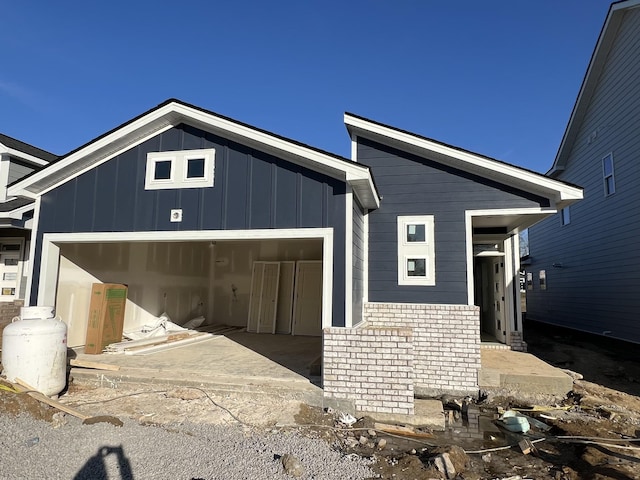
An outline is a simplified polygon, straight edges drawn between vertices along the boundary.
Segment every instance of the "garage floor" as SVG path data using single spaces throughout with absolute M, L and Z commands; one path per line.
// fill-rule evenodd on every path
M 80 349 L 69 356 L 84 360 L 121 366 L 119 371 L 94 370 L 74 367 L 71 372 L 75 382 L 96 385 L 117 387 L 118 383 L 175 384 L 202 386 L 223 390 L 263 393 L 284 392 L 315 404 L 322 399 L 321 379 L 319 367 L 322 345 L 322 337 L 258 334 L 239 331 L 173 349 L 142 356 L 115 354 L 87 355 Z

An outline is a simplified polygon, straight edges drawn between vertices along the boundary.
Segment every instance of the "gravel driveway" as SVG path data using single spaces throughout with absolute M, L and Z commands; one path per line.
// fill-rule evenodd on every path
M 302 437 L 298 434 L 272 430 L 254 430 L 244 427 L 184 423 L 164 426 L 144 426 L 132 420 L 125 420 L 123 428 L 104 423 L 83 426 L 78 418 L 66 417 L 66 423 L 56 428 L 51 424 L 24 414 L 15 417 L 0 413 L 0 479 L 36 479 L 38 478 L 74 480 L 161 479 L 289 479 L 294 478 L 286 474 L 280 457 L 288 453 L 299 459 L 304 469 L 303 479 L 361 479 L 373 476 L 368 460 L 341 455 L 322 440 Z

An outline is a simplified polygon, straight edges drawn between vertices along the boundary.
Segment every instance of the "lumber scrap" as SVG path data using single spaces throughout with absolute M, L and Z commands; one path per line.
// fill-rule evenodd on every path
M 76 367 L 84 368 L 101 370 L 116 371 L 120 370 L 120 365 L 114 365 L 98 362 L 89 361 L 80 359 L 70 359 L 70 365 Z
M 374 425 L 374 429 L 387 433 L 397 435 L 413 437 L 418 438 L 433 438 L 433 433 L 426 429 L 422 429 L 418 427 L 409 426 L 405 425 L 398 425 L 382 423 L 377 423 L 377 421 Z
M 20 379 L 16 377 L 15 383 L 11 383 L 12 387 L 19 393 L 25 393 L 39 401 L 80 419 L 81 419 L 83 424 L 109 423 L 115 426 L 123 426 L 123 422 L 116 417 L 108 415 L 94 416 L 88 415 L 72 407 L 50 398 L 38 391 L 36 389 Z

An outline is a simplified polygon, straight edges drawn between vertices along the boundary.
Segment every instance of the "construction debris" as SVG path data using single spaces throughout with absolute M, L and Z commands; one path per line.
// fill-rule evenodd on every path
M 434 436 L 432 431 L 426 428 L 421 427 L 417 427 L 406 425 L 398 425 L 382 423 L 374 423 L 374 429 L 387 433 L 411 437 L 420 438 L 433 438 Z
M 101 370 L 116 371 L 120 370 L 120 366 L 97 362 L 89 361 L 78 359 L 70 359 L 70 365 L 76 367 L 84 368 Z

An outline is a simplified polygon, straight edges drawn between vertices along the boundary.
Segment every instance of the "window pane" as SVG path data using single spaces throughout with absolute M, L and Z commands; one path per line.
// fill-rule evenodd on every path
M 15 295 L 15 288 L 2 288 L 2 295 Z
M 18 264 L 18 259 L 5 259 L 4 261 L 4 265 L 7 266 L 17 266 Z
M 167 180 L 171 178 L 171 166 L 172 164 L 171 160 L 166 160 L 160 161 L 155 162 L 154 177 L 155 180 Z
M 6 281 L 13 281 L 17 279 L 17 273 L 4 273 L 3 276 L 3 280 Z
M 187 162 L 187 178 L 205 178 L 205 158 L 197 158 L 195 159 L 189 159 Z
M 611 156 L 608 156 L 603 159 L 603 163 L 604 175 L 607 176 L 611 175 L 613 172 L 613 161 Z
M 407 272 L 408 276 L 413 277 L 426 277 L 426 259 L 422 258 L 418 258 L 416 259 L 407 259 Z
M 426 237 L 425 226 L 424 224 L 408 224 L 407 227 L 407 237 L 406 235 L 407 242 L 425 242 Z
M 2 251 L 19 251 L 20 249 L 20 244 L 3 244 L 1 248 Z
M 609 195 L 615 192 L 615 189 L 614 180 L 612 176 L 610 176 L 605 179 L 605 182 L 606 194 Z

